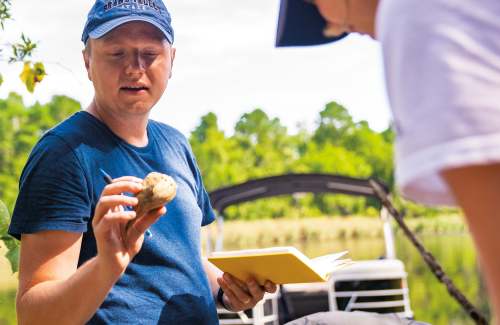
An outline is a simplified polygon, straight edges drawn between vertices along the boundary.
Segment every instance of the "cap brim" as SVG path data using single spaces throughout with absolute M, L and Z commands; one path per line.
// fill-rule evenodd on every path
M 168 42 L 171 44 L 173 43 L 173 38 L 170 32 L 168 31 L 153 19 L 148 17 L 131 15 L 129 16 L 125 16 L 117 18 L 118 19 L 111 20 L 99 26 L 89 33 L 89 38 L 96 39 L 100 38 L 114 29 L 126 23 L 134 21 L 141 21 L 149 23 L 153 25 L 159 29 L 165 36 Z
M 334 42 L 345 37 L 347 33 L 341 35 L 336 37 L 325 37 L 323 31 L 326 26 L 326 22 L 319 12 L 316 6 L 303 0 L 281 0 L 276 39 L 276 47 L 297 46 L 307 46 L 324 44 Z

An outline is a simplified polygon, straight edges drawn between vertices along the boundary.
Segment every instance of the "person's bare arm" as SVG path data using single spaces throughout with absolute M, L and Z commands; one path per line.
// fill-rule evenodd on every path
M 203 266 L 208 278 L 211 289 L 212 295 L 215 299 L 217 295 L 219 289 L 219 285 L 217 282 L 217 278 L 222 277 L 223 273 L 223 272 L 205 258 L 203 260 Z
M 19 285 L 17 300 L 17 311 L 19 324 L 83 324 L 91 318 L 104 300 L 107 294 L 142 246 L 145 230 L 166 212 L 165 208 L 157 209 L 135 220 L 130 227 L 126 227 L 129 220 L 135 218 L 135 211 L 124 211 L 123 206 L 134 206 L 138 203 L 136 198 L 120 195 L 123 192 L 137 193 L 142 187 L 142 180 L 131 177 L 123 177 L 106 186 L 97 205 L 92 224 L 97 245 L 97 255 L 77 269 L 77 265 L 83 235 L 61 231 L 48 231 L 22 235 L 21 246 Z
M 77 269 L 77 265 L 82 238 L 81 234 L 58 231 L 48 231 L 22 236 L 19 281 L 19 290 L 17 300 L 18 324 L 83 324 L 93 315 L 102 302 L 113 285 L 119 277 L 120 273 L 110 271 L 98 258 L 93 258 Z
M 490 164 L 492 165 L 475 166 L 471 166 L 447 170 L 443 172 L 443 176 L 449 186 L 454 194 L 458 203 L 464 211 L 469 228 L 478 250 L 482 268 L 488 285 L 488 289 L 492 302 L 493 309 L 497 316 L 496 324 L 500 325 L 500 291 L 500 258 L 498 257 L 500 246 L 500 237 L 498 234 L 498 226 L 500 218 L 500 164 Z

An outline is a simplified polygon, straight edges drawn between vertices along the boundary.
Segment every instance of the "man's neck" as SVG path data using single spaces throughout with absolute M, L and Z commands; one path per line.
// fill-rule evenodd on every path
M 143 116 L 139 115 L 125 115 L 115 114 L 98 106 L 98 105 L 94 99 L 86 110 L 89 113 L 108 126 L 115 134 L 126 142 L 137 147 L 142 147 L 148 144 L 147 130 L 148 116 L 147 114 Z

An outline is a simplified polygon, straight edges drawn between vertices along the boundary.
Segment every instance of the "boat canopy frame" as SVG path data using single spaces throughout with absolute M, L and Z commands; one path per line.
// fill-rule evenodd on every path
M 370 180 L 377 182 L 388 196 L 389 190 L 387 185 L 380 181 L 375 179 L 365 179 L 329 174 L 312 173 L 310 174 L 287 174 L 251 180 L 243 183 L 217 189 L 209 193 L 212 206 L 220 215 L 224 215 L 224 211 L 229 206 L 259 199 L 283 195 L 290 195 L 298 193 L 330 193 L 343 194 L 368 197 L 380 201 L 373 188 L 370 184 Z
M 372 178 L 364 179 L 332 174 L 309 173 L 311 174 L 286 174 L 251 180 L 246 182 L 218 189 L 209 193 L 210 198 L 213 209 L 217 211 L 216 236 L 209 231 L 206 243 L 207 254 L 213 250 L 218 251 L 223 250 L 223 235 L 224 213 L 225 209 L 232 205 L 238 204 L 255 200 L 283 195 L 291 195 L 301 193 L 321 193 L 344 194 L 355 196 L 363 196 L 374 200 L 380 203 L 380 215 L 383 226 L 386 252 L 385 258 L 396 258 L 393 232 L 386 209 L 383 206 L 371 182 L 375 182 L 382 191 L 388 196 L 389 192 L 388 186 L 382 182 Z M 212 245 L 213 239 L 215 236 L 215 243 Z

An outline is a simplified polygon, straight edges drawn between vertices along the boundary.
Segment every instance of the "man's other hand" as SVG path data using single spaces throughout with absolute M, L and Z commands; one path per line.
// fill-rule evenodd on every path
M 236 278 L 228 273 L 224 273 L 222 277 L 217 278 L 217 282 L 224 292 L 223 298 L 224 304 L 229 310 L 236 312 L 253 308 L 258 302 L 262 300 L 266 292 L 271 293 L 277 292 L 277 285 L 270 281 L 266 281 L 263 286 L 259 285 L 255 279 L 250 279 L 244 282 Z

